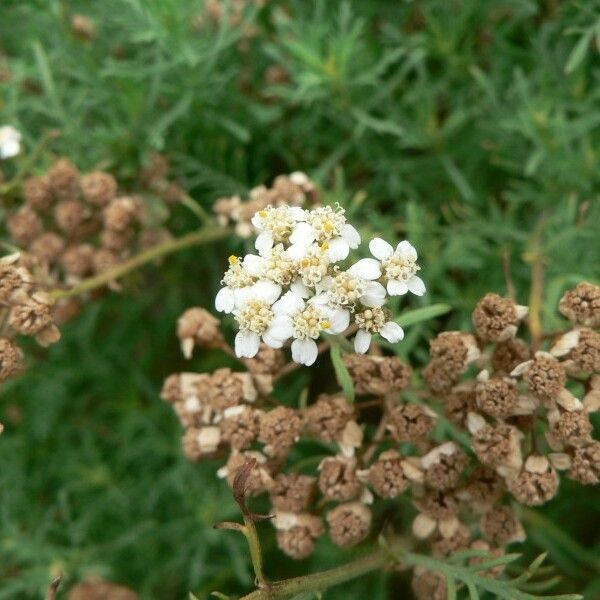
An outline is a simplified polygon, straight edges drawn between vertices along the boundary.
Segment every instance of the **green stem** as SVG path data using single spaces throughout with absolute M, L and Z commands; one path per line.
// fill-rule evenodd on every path
M 52 297 L 59 299 L 73 297 L 106 285 L 118 279 L 140 267 L 159 258 L 184 249 L 222 239 L 232 232 L 227 228 L 213 227 L 207 227 L 155 246 L 110 269 L 83 281 L 69 289 L 56 289 L 51 292 Z
M 254 521 L 250 517 L 244 516 L 244 533 L 249 547 L 251 559 L 257 583 L 257 587 L 264 588 L 270 586 L 264 574 L 263 560 L 260 542 Z

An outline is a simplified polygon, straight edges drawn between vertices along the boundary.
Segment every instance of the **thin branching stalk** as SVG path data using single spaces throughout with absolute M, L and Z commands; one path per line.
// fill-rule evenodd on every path
M 147 250 L 118 265 L 84 281 L 68 289 L 56 289 L 51 292 L 52 297 L 59 299 L 73 297 L 104 286 L 116 280 L 150 262 L 167 255 L 187 248 L 204 244 L 224 238 L 231 233 L 230 228 L 206 227 L 169 241 L 162 243 Z

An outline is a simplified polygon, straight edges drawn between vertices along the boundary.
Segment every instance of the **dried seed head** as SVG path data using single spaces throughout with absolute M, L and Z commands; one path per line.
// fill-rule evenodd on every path
M 81 180 L 81 188 L 85 199 L 91 204 L 101 207 L 106 206 L 116 195 L 118 187 L 117 183 L 114 177 L 108 173 L 100 171 L 95 171 L 83 176 Z
M 571 370 L 579 371 L 589 373 L 600 373 L 600 333 L 594 331 L 588 328 L 581 328 L 579 332 L 578 342 L 567 356 L 570 362 L 572 360 Z
M 374 490 L 379 496 L 389 498 L 395 498 L 406 490 L 410 486 L 410 481 L 406 476 L 403 467 L 403 457 L 396 450 L 389 450 L 382 453 L 369 469 L 368 474 L 368 480 Z
M 274 409 L 262 415 L 259 434 L 259 440 L 267 445 L 265 449 L 266 454 L 277 455 L 287 454 L 299 438 L 304 426 L 304 420 L 299 411 L 285 406 L 279 406 Z
M 362 485 L 357 477 L 356 468 L 356 461 L 354 458 L 336 457 L 331 457 L 323 460 L 319 466 L 319 474 L 318 485 L 321 492 L 327 500 L 333 500 L 341 502 L 352 500 L 358 497 L 362 489 Z
M 478 336 L 485 342 L 503 342 L 515 336 L 518 326 L 520 320 L 525 316 L 526 312 L 523 307 L 518 307 L 511 299 L 505 298 L 493 293 L 488 293 L 480 300 L 475 309 L 472 316 L 473 322 Z
M 518 502 L 530 506 L 535 506 L 544 504 L 556 496 L 559 484 L 559 476 L 546 457 L 531 455 L 527 460 L 524 467 L 516 476 L 507 478 L 506 482 L 508 489 Z
M 8 304 L 25 299 L 28 297 L 33 281 L 31 274 L 26 268 L 16 265 L 13 256 L 0 258 L 0 302 Z
M 440 573 L 422 568 L 417 566 L 414 571 L 412 582 L 412 589 L 417 600 L 447 600 L 447 583 L 445 577 Z
M 17 332 L 24 335 L 33 336 L 39 334 L 46 328 L 52 325 L 52 321 L 51 302 L 44 296 L 40 294 L 36 294 L 28 302 L 13 307 L 10 312 L 9 323 Z
M 275 477 L 273 486 L 270 491 L 272 504 L 277 511 L 286 511 L 295 513 L 299 513 L 307 509 L 314 499 L 316 492 L 316 478 L 296 473 L 280 473 Z
M 421 513 L 436 521 L 444 521 L 454 518 L 458 514 L 461 505 L 460 500 L 457 495 L 449 491 L 429 490 L 421 497 L 415 499 L 414 503 Z
M 53 196 L 48 177 L 44 176 L 38 177 L 31 177 L 26 180 L 23 185 L 23 193 L 26 204 L 35 210 L 46 211 L 51 207 L 53 200 Z
M 322 394 L 318 398 L 316 403 L 308 407 L 306 411 L 307 432 L 312 436 L 325 442 L 338 441 L 341 437 L 347 424 L 354 418 L 354 410 L 352 406 L 348 404 L 343 394 L 330 395 Z
M 264 343 L 261 343 L 258 353 L 254 358 L 245 360 L 245 363 L 249 371 L 254 375 L 274 375 L 282 368 L 286 360 L 284 352 L 282 350 L 273 348 Z
M 588 444 L 574 449 L 571 459 L 571 468 L 568 474 L 569 477 L 576 480 L 585 485 L 597 485 L 600 481 L 600 441 L 593 440 Z
M 70 200 L 79 197 L 79 178 L 80 174 L 78 169 L 72 162 L 65 158 L 57 161 L 49 170 L 47 176 L 51 189 L 55 197 L 60 200 Z
M 60 201 L 54 208 L 54 219 L 57 226 L 64 233 L 70 235 L 79 235 L 86 230 L 90 226 L 91 212 L 89 208 L 81 202 L 75 199 L 68 199 Z
M 472 557 L 469 561 L 469 565 L 472 566 L 479 565 L 494 558 L 498 558 L 504 555 L 504 551 L 500 548 L 493 548 L 486 542 L 482 540 L 477 540 L 471 544 L 470 548 L 473 550 L 483 551 L 488 553 L 488 556 L 484 557 Z M 482 576 L 492 578 L 498 578 L 504 572 L 505 566 L 501 564 L 486 570 L 479 572 Z
M 479 523 L 482 534 L 491 542 L 501 546 L 517 541 L 524 541 L 525 537 L 525 533 L 519 520 L 513 510 L 507 506 L 497 506 L 485 513 L 481 518 Z
M 132 241 L 134 236 L 134 232 L 130 230 L 119 232 L 105 229 L 101 232 L 100 237 L 101 243 L 104 248 L 119 253 L 124 251 L 128 248 Z
M 133 197 L 125 196 L 113 199 L 103 210 L 104 225 L 106 229 L 122 233 L 131 229 L 141 217 L 141 204 L 139 199 Z
M 516 381 L 508 378 L 493 378 L 478 382 L 475 389 L 477 406 L 485 413 L 494 417 L 505 418 L 519 413 L 519 396 Z
M 216 370 L 211 376 L 200 381 L 198 385 L 198 395 L 203 398 L 211 405 L 213 409 L 220 412 L 226 409 L 240 404 L 245 401 L 253 402 L 256 397 L 256 391 L 253 385 L 250 375 L 246 373 L 234 373 L 228 368 L 222 368 Z
M 547 353 L 537 352 L 532 362 L 528 364 L 523 373 L 523 378 L 533 395 L 539 399 L 545 401 L 553 400 L 562 390 L 566 382 L 566 372 L 564 367 L 553 357 Z M 516 370 L 520 370 L 518 366 Z
M 100 248 L 95 250 L 92 259 L 93 269 L 95 273 L 102 273 L 114 267 L 120 263 L 121 259 L 118 254 L 105 248 Z
M 590 441 L 593 428 L 588 415 L 585 410 L 567 411 L 557 410 L 549 413 L 548 418 L 551 426 L 550 429 L 555 438 L 571 446 L 579 446 L 586 445 Z
M 413 442 L 420 441 L 434 429 L 436 422 L 435 416 L 424 407 L 413 403 L 404 403 L 398 405 L 391 410 L 388 415 L 388 429 L 396 441 L 405 442 Z
M 7 227 L 12 239 L 20 246 L 25 247 L 29 246 L 35 239 L 43 233 L 43 224 L 36 212 L 28 206 L 24 206 L 16 212 L 12 213 L 8 218 Z
M 246 405 L 239 405 L 225 410 L 223 414 L 224 418 L 218 423 L 221 430 L 221 436 L 224 442 L 228 443 L 231 447 L 237 450 L 243 450 L 249 448 L 253 442 L 257 439 L 261 420 L 263 416 L 262 411 Z
M 182 393 L 181 376 L 178 372 L 169 376 L 164 380 L 160 396 L 163 400 L 171 403 L 182 402 L 184 398 Z
M 324 527 L 321 518 L 316 516 L 304 513 L 299 515 L 294 515 L 296 524 L 289 528 L 277 530 L 277 540 L 279 548 L 287 555 L 297 560 L 305 559 L 314 552 L 315 542 L 324 532 Z
M 179 318 L 177 324 L 177 335 L 180 340 L 182 351 L 186 359 L 191 357 L 194 346 L 197 346 L 210 349 L 221 347 L 224 342 L 223 336 L 219 329 L 220 321 L 205 309 L 197 307 L 186 310 Z
M 51 232 L 45 232 L 34 240 L 29 247 L 28 251 L 32 255 L 42 264 L 49 266 L 53 266 L 56 262 L 64 250 L 65 246 L 64 240 L 58 234 Z
M 4 337 L 0 337 L 0 381 L 4 381 L 20 372 L 23 368 L 24 356 L 22 351 L 16 343 L 9 339 Z
M 69 593 L 68 600 L 139 600 L 138 595 L 128 588 L 120 585 L 100 580 L 91 580 L 91 581 L 80 583 L 71 588 Z
M 183 439 L 183 450 L 186 457 L 192 461 L 197 461 L 204 457 L 215 453 L 219 446 L 221 439 L 221 434 L 218 427 L 211 426 L 199 427 L 189 427 L 185 432 Z
M 60 263 L 67 273 L 75 277 L 82 278 L 90 275 L 93 271 L 93 266 L 94 248 L 89 244 L 79 244 L 70 246 L 66 249 L 60 258 Z
M 471 505 L 477 511 L 483 512 L 488 509 L 501 499 L 505 491 L 505 487 L 504 480 L 499 476 L 495 470 L 485 466 L 480 465 L 473 471 L 464 487 L 458 493 L 460 498 Z
M 528 344 L 519 338 L 513 338 L 503 342 L 497 343 L 492 354 L 491 365 L 497 374 L 508 374 L 512 372 L 515 367 L 530 358 L 530 349 Z
M 469 461 L 467 455 L 452 442 L 447 442 L 435 448 L 422 457 L 421 464 L 424 470 L 425 483 L 436 490 L 447 490 L 456 487 L 464 470 L 467 466 Z
M 442 361 L 432 359 L 422 371 L 422 374 L 430 390 L 435 394 L 440 395 L 444 395 L 459 381 L 460 373 L 456 372 L 449 372 Z
M 432 552 L 436 556 L 448 556 L 454 553 L 468 549 L 471 542 L 472 537 L 470 529 L 465 524 L 460 523 L 454 532 L 450 537 L 445 537 L 438 532 L 437 531 L 431 539 Z
M 239 452 L 234 450 L 229 458 L 227 463 L 224 468 L 218 470 L 219 477 L 226 477 L 230 486 L 233 487 L 236 476 L 241 468 L 245 466 L 249 458 L 253 458 L 257 461 L 252 468 L 248 477 L 245 483 L 246 489 L 246 493 L 251 496 L 258 495 L 269 490 L 272 485 L 271 470 L 265 456 L 259 452 L 249 451 Z
M 356 545 L 362 541 L 368 536 L 371 526 L 371 512 L 368 507 L 359 502 L 348 502 L 350 503 L 341 504 L 332 510 L 328 512 L 326 518 L 329 525 L 330 535 L 333 542 L 338 546 L 344 548 Z
M 521 432 L 514 427 L 502 423 L 495 426 L 485 425 L 473 433 L 473 449 L 482 463 L 492 468 L 503 467 L 510 469 L 519 469 L 522 463 L 522 457 L 520 443 L 522 436 Z
M 600 287 L 586 282 L 582 282 L 573 289 L 566 292 L 562 298 L 559 305 L 559 309 L 562 314 L 570 320 L 581 325 L 595 328 L 600 325 Z
M 409 385 L 412 374 L 411 368 L 398 357 L 382 357 L 354 354 L 349 354 L 344 357 L 345 364 L 353 380 L 356 392 L 360 394 L 370 394 L 380 396 L 394 392 L 402 391 Z
M 459 374 L 464 372 L 469 364 L 481 356 L 475 337 L 471 335 L 458 331 L 442 332 L 437 337 L 430 341 L 430 352 L 431 358 L 440 364 L 446 372 Z

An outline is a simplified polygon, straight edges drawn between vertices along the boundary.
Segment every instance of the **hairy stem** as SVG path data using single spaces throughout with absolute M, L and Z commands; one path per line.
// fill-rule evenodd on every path
M 73 297 L 106 285 L 118 279 L 144 265 L 166 255 L 191 247 L 222 239 L 231 233 L 228 228 L 212 227 L 206 227 L 153 247 L 112 268 L 85 280 L 69 289 L 56 289 L 51 292 L 52 297 L 59 299 Z

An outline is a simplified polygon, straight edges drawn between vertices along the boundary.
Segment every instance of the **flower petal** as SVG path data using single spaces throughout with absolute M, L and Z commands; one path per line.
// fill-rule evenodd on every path
M 392 296 L 405 295 L 408 291 L 407 285 L 403 282 L 396 280 L 390 279 L 387 283 L 387 290 L 389 295 Z
M 349 224 L 345 224 L 341 230 L 341 234 L 348 244 L 351 249 L 357 249 L 361 242 L 361 237 L 359 233 L 353 226 Z
M 300 222 L 305 220 L 306 219 L 306 215 L 305 210 L 300 207 L 289 207 L 289 212 L 295 221 L 296 221 Z
M 379 278 L 381 275 L 380 262 L 371 258 L 362 258 L 348 269 L 348 272 L 353 275 L 368 280 L 373 280 Z
M 404 336 L 404 332 L 402 328 L 396 323 L 392 321 L 389 321 L 385 323 L 380 332 L 381 336 L 391 343 L 396 343 L 402 340 Z
M 298 296 L 302 298 L 310 298 L 310 291 L 308 287 L 299 279 L 298 279 L 292 282 L 290 286 L 290 290 Z
M 230 288 L 224 287 L 217 294 L 215 298 L 215 307 L 217 311 L 227 313 L 231 313 L 235 306 L 235 297 L 234 292 Z
M 417 259 L 417 252 L 415 248 L 408 241 L 404 240 L 399 243 L 396 250 L 397 254 L 411 258 L 415 260 Z
M 372 255 L 376 258 L 380 260 L 384 260 L 388 258 L 392 255 L 394 251 L 392 246 L 387 242 L 381 238 L 377 237 L 370 241 L 369 246 L 370 251 Z
M 418 296 L 422 296 L 426 291 L 425 285 L 421 278 L 415 275 L 407 282 L 407 286 L 409 291 L 414 294 Z
M 311 339 L 305 340 L 295 339 L 291 346 L 293 360 L 298 363 L 308 366 L 312 365 L 315 362 L 318 355 L 318 350 L 316 342 Z
M 253 332 L 244 330 L 237 333 L 235 339 L 235 348 L 236 356 L 250 358 L 254 357 L 258 353 L 260 342 L 260 336 Z
M 276 302 L 273 305 L 273 310 L 276 315 L 291 315 L 303 309 L 304 305 L 304 300 L 293 291 L 288 291 Z
M 372 335 L 368 332 L 362 329 L 359 329 L 354 339 L 354 346 L 356 353 L 363 354 L 367 352 L 370 346 Z
M 274 303 L 279 297 L 282 291 L 281 286 L 270 281 L 262 280 L 255 283 L 252 287 L 252 296 L 265 302 L 270 305 Z
M 333 263 L 343 260 L 348 256 L 350 249 L 348 242 L 342 237 L 338 237 L 333 239 L 328 242 L 328 248 L 327 253 L 329 260 Z
M 266 344 L 272 348 L 277 349 L 283 347 L 284 340 L 279 339 L 275 337 L 270 334 L 269 330 L 263 334 L 262 338 L 265 344 Z
M 385 303 L 386 293 L 386 289 L 378 282 L 372 281 L 366 286 L 364 294 L 361 296 L 360 300 L 362 304 L 368 307 L 381 307 Z
M 315 239 L 315 235 L 312 227 L 308 223 L 304 222 L 299 222 L 290 236 L 290 242 L 292 245 L 299 244 L 303 246 L 307 246 L 311 244 Z
M 261 256 L 269 253 L 273 246 L 274 241 L 271 232 L 267 231 L 262 231 L 257 237 L 255 241 L 255 247 Z
M 264 269 L 265 261 L 263 257 L 252 254 L 249 254 L 244 257 L 242 265 L 244 270 L 252 276 L 255 277 L 260 277 Z
M 328 333 L 337 334 L 341 333 L 348 328 L 350 320 L 350 311 L 340 308 L 334 308 L 325 311 L 330 322 L 330 327 L 327 331 Z
M 284 341 L 293 336 L 294 330 L 292 318 L 286 315 L 282 315 L 274 318 L 273 322 L 267 331 L 267 334 L 271 337 L 278 340 Z

